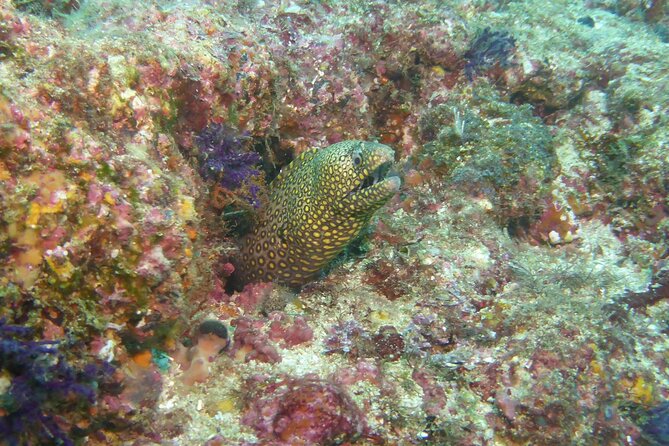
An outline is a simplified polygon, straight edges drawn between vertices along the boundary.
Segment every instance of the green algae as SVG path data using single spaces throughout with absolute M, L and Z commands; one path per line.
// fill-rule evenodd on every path
M 44 17 L 53 18 L 61 18 L 65 17 L 74 10 L 78 8 L 80 4 L 80 0 L 12 0 L 11 3 L 19 10 L 31 14 Z
M 552 143 L 551 129 L 532 113 L 532 107 L 525 105 L 516 105 L 505 101 L 488 85 L 475 88 L 464 104 L 460 98 L 432 108 L 424 116 L 421 122 L 421 132 L 428 141 L 423 148 L 424 155 L 432 159 L 449 183 L 463 190 L 481 192 L 496 204 L 509 209 L 506 213 L 510 215 L 532 215 L 536 213 L 541 200 L 551 188 L 550 183 L 557 175 L 557 159 Z M 495 191 L 491 195 L 487 190 Z
M 552 140 L 549 129 L 540 119 L 532 114 L 532 107 L 525 105 L 519 106 L 503 101 L 497 93 L 487 86 L 473 91 L 469 100 L 464 104 L 454 101 L 435 107 L 422 119 L 422 133 L 436 132 L 436 138 L 425 145 L 425 153 L 431 156 L 439 165 L 448 168 L 450 178 L 454 183 L 471 182 L 484 182 L 499 188 L 516 185 L 524 175 L 543 183 L 554 178 L 555 174 L 556 160 L 551 144 Z

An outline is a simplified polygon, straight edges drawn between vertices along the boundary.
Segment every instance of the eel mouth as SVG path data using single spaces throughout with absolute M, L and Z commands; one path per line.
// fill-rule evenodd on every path
M 399 178 L 396 176 L 389 176 L 393 163 L 391 160 L 380 164 L 356 186 L 353 190 L 349 192 L 349 196 L 384 182 L 389 181 L 389 188 L 394 189 L 396 184 L 399 188 Z

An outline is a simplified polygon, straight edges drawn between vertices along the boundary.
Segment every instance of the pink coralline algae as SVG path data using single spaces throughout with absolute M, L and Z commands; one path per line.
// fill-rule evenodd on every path
M 158 282 L 159 282 L 170 269 L 170 262 L 165 256 L 161 246 L 155 246 L 150 252 L 143 256 L 138 266 L 137 271 L 139 275 L 146 278 L 153 279 Z
M 380 386 L 386 384 L 382 382 L 382 372 L 378 366 L 369 362 L 360 361 L 353 367 L 341 368 L 332 378 L 334 382 L 340 385 L 349 386 L 362 381 L 366 381 L 374 385 Z
M 242 317 L 232 320 L 231 325 L 235 328 L 233 341 L 230 354 L 238 359 L 242 359 L 246 362 L 253 360 L 261 362 L 274 363 L 282 361 L 276 345 L 280 345 L 285 348 L 292 348 L 301 344 L 311 341 L 313 337 L 313 330 L 308 325 L 304 317 L 298 316 L 291 321 L 288 316 L 280 312 L 274 312 L 267 318 L 254 319 L 247 317 Z
M 322 445 L 342 444 L 347 441 L 352 441 L 366 433 L 366 423 L 361 412 L 344 390 L 337 385 L 313 378 L 288 378 L 277 383 L 266 386 L 259 385 L 262 389 L 259 397 L 250 402 L 241 421 L 255 430 L 257 436 L 264 440 L 262 444 L 271 444 L 279 446 Z
M 283 313 L 275 312 L 269 317 L 271 321 L 269 331 L 269 337 L 274 341 L 283 341 L 284 344 L 290 348 L 309 341 L 313 338 L 313 330 L 308 326 L 304 317 L 299 316 L 295 318 L 292 324 L 286 324 L 285 321 L 287 318 Z
M 219 294 L 222 301 L 233 304 L 243 310 L 246 315 L 256 314 L 268 298 L 274 287 L 273 283 L 267 282 L 265 283 L 254 283 L 246 285 L 242 291 L 229 295 L 225 293 Z M 234 272 L 234 266 L 228 262 L 221 267 L 223 275 L 226 271 Z
M 254 360 L 261 362 L 272 363 L 280 362 L 281 358 L 278 352 L 269 340 L 268 336 L 263 331 L 264 322 L 261 320 L 254 320 L 244 317 L 232 320 L 231 324 L 235 329 L 233 341 L 231 349 L 231 355 L 247 362 Z
M 326 354 L 340 353 L 352 359 L 365 358 L 375 358 L 390 361 L 397 361 L 404 351 L 405 345 L 403 336 L 392 326 L 384 326 L 380 327 L 377 333 L 371 333 L 355 321 L 346 321 L 330 328 L 330 336 L 325 340 L 326 350 Z
M 416 369 L 412 374 L 412 379 L 420 386 L 423 391 L 423 409 L 426 413 L 437 416 L 446 404 L 446 394 L 443 387 L 436 381 L 434 377 L 427 372 L 422 370 Z

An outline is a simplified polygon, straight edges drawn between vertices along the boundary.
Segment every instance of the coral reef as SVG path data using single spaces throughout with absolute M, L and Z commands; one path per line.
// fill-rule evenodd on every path
M 269 328 L 269 338 L 274 341 L 283 341 L 284 345 L 288 347 L 293 347 L 312 340 L 313 338 L 313 331 L 308 325 L 304 317 L 300 316 L 295 317 L 291 325 L 283 324 L 287 317 L 283 314 L 279 312 L 275 312 L 269 316 L 271 322 Z
M 669 397 L 669 301 L 667 294 L 669 95 L 668 10 L 665 1 L 427 1 L 419 2 L 302 0 L 155 2 L 0 1 L 0 319 L 0 405 L 0 443 L 85 442 L 92 445 L 151 444 L 268 445 L 272 444 L 531 445 L 627 445 L 665 442 L 666 401 Z M 274 283 L 253 283 L 232 292 L 240 241 L 266 202 L 266 184 L 293 160 L 345 140 L 377 141 L 391 147 L 402 185 L 330 266 L 297 291 Z

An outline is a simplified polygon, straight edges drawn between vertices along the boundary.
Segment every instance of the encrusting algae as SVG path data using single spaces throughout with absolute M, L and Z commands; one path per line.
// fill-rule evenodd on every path
M 321 150 L 313 149 L 303 153 L 278 175 L 269 187 L 269 206 L 263 211 L 255 228 L 242 242 L 240 257 L 236 261 L 235 285 L 261 281 L 276 281 L 292 286 L 301 286 L 316 274 L 345 248 L 348 243 L 356 236 L 375 212 L 393 196 L 400 186 L 400 177 L 387 175 L 394 161 L 394 151 L 389 147 L 380 143 L 359 141 L 343 141 Z

